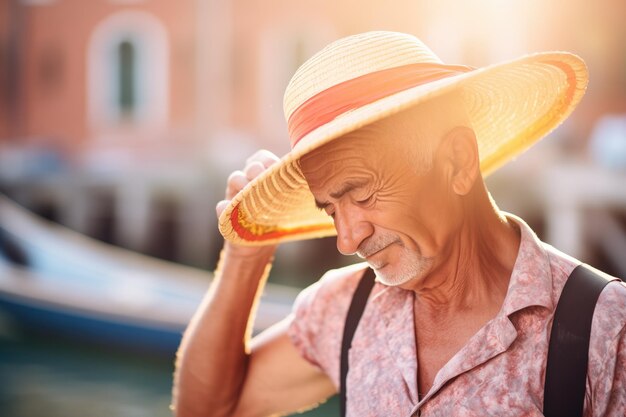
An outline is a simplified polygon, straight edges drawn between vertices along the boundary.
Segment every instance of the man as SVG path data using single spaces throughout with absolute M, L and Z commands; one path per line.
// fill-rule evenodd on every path
M 522 219 L 498 211 L 481 178 L 555 128 L 575 107 L 586 87 L 586 70 L 579 58 L 563 53 L 539 54 L 479 70 L 443 64 L 421 41 L 407 35 L 375 31 L 338 40 L 317 54 L 298 70 L 287 89 L 284 102 L 293 150 L 281 160 L 263 150 L 249 159 L 243 171 L 235 171 L 228 180 L 226 199 L 217 206 L 221 230 L 227 239 L 213 285 L 184 335 L 175 374 L 174 407 L 178 416 L 260 416 L 288 413 L 315 405 L 338 391 L 340 350 L 344 321 L 354 290 L 367 267 L 374 269 L 377 278 L 352 343 L 347 388 L 347 416 L 469 415 L 520 416 L 541 415 L 548 344 L 556 304 L 566 279 L 579 262 L 540 242 Z M 276 245 L 282 241 L 328 235 L 336 232 L 339 252 L 360 255 L 367 263 L 332 271 L 298 297 L 293 315 L 250 341 L 249 330 L 257 297 L 262 290 Z M 600 295 L 593 318 L 585 402 L 585 416 L 622 416 L 626 414 L 626 287 L 611 281 Z

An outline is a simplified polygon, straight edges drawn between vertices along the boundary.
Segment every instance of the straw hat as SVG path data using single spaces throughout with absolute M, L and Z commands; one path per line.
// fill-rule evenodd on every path
M 481 171 L 487 175 L 529 147 L 556 127 L 571 113 L 584 94 L 588 78 L 585 64 L 579 57 L 565 52 L 538 53 L 507 62 L 478 69 L 445 64 L 425 45 L 412 35 L 379 31 L 355 35 L 333 42 L 304 63 L 296 72 L 287 87 L 284 98 L 284 107 L 292 148 L 281 160 L 248 184 L 231 202 L 219 218 L 219 229 L 225 238 L 237 244 L 259 245 L 335 235 L 335 229 L 331 218 L 316 208 L 313 197 L 299 168 L 298 160 L 303 155 L 356 129 L 453 90 L 460 90 L 478 141 Z

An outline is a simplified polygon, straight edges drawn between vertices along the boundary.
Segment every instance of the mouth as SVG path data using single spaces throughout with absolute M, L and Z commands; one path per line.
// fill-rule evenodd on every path
M 385 249 L 389 246 L 387 243 L 386 245 L 373 248 L 368 248 L 365 250 L 361 250 L 357 251 L 357 256 L 363 259 L 367 260 L 371 257 L 377 254 Z
M 367 251 L 361 251 L 357 252 L 357 256 L 358 256 L 363 259 L 367 259 L 377 254 L 387 248 L 390 245 L 387 245 L 382 247 L 371 249 Z
M 378 269 L 383 267 L 387 264 L 382 261 L 378 261 L 371 259 L 380 253 L 394 244 L 399 242 L 396 240 L 392 240 L 394 241 L 384 243 L 371 248 L 365 248 L 357 252 L 357 256 L 367 261 L 374 269 Z
M 379 270 L 380 270 L 387 266 L 388 264 L 387 262 L 377 261 L 370 259 L 366 259 L 367 264 L 373 269 L 378 271 Z

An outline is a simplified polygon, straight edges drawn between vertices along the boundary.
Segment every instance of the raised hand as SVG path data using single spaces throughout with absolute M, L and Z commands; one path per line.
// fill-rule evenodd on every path
M 244 169 L 232 172 L 228 178 L 225 195 L 225 199 L 217 203 L 216 208 L 218 218 L 231 200 L 251 181 L 279 160 L 278 156 L 267 150 L 259 150 L 247 159 Z
M 277 156 L 268 150 L 259 150 L 247 159 L 243 170 L 236 170 L 229 175 L 226 186 L 225 199 L 217 203 L 216 208 L 216 213 L 218 218 L 230 202 L 246 185 L 280 159 Z M 276 246 L 272 245 L 257 247 L 245 247 L 226 242 L 225 245 L 226 254 L 229 255 L 252 257 L 259 255 L 265 255 L 269 252 L 273 253 Z

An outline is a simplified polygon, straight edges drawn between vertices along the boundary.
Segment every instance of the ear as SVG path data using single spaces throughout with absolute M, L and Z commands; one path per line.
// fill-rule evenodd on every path
M 445 135 L 444 142 L 446 145 L 446 156 L 451 168 L 451 177 L 450 177 L 452 189 L 457 195 L 467 195 L 472 188 L 479 174 L 479 160 L 476 136 L 473 130 L 468 127 L 456 127 Z

